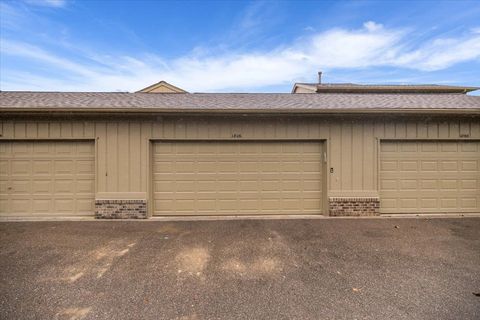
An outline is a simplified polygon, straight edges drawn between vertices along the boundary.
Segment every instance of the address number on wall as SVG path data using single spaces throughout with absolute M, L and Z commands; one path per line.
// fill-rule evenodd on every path
M 232 133 L 231 137 L 234 138 L 242 138 L 242 135 L 238 133 Z

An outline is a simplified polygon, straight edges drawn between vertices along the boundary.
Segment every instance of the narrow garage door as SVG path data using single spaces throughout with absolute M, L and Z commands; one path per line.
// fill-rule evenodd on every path
M 210 215 L 273 214 L 318 214 L 322 212 L 322 144 L 317 142 L 159 142 L 154 144 L 153 181 L 154 215 Z
M 15 215 L 19 216 L 34 215 L 93 215 L 94 191 L 94 142 L 75 142 L 32 141 L 20 142 L 11 142 L 0 142 L 0 215 Z
M 380 185 L 381 213 L 465 213 L 480 212 L 480 142 L 438 141 L 392 141 L 381 143 L 380 162 Z

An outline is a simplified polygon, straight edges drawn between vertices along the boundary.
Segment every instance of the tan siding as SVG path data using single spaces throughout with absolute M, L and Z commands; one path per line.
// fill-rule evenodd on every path
M 120 124 L 123 127 L 126 123 L 119 124 L 115 122 L 107 123 L 107 134 L 106 138 L 107 142 L 107 150 L 106 154 L 107 162 L 106 160 L 107 172 L 107 190 L 110 192 L 118 192 L 119 173 L 118 169 L 119 159 L 122 155 L 118 153 L 119 149 L 118 148 L 118 128 Z
M 147 192 L 149 188 L 148 187 L 150 181 L 149 178 L 149 170 L 150 172 L 149 163 L 150 146 L 149 139 L 152 137 L 153 125 L 151 122 L 141 123 L 141 141 L 140 145 L 141 163 L 141 192 Z
M 352 124 L 349 122 L 344 122 L 341 126 L 341 136 L 340 165 L 340 178 L 341 182 L 340 187 L 343 190 L 352 190 L 352 135 Z
M 61 123 L 57 122 L 54 122 L 50 123 L 50 138 L 53 139 L 56 137 L 56 138 L 60 138 L 62 137 L 60 133 L 60 129 Z M 17 138 L 16 136 L 15 138 Z
M 93 122 L 84 122 L 84 137 L 87 138 L 94 138 L 95 136 L 95 123 Z
M 331 125 L 330 127 L 330 122 L 324 121 L 320 121 L 322 122 L 315 121 L 314 123 L 318 126 L 320 126 L 319 130 L 319 134 L 318 138 L 323 139 L 329 139 L 331 138 L 330 131 Z
M 129 123 L 125 123 L 124 125 L 118 125 L 118 143 L 117 141 L 118 148 L 118 157 L 117 155 L 118 163 L 118 171 L 126 174 L 118 174 L 118 182 L 117 191 L 124 192 L 131 191 L 129 181 L 130 175 L 128 174 L 129 170 L 130 162 L 130 155 L 129 145 L 130 147 L 129 138 Z
M 37 123 L 33 122 L 28 122 L 26 125 L 26 137 L 29 138 L 34 138 L 38 136 L 38 128 Z
M 459 126 L 458 122 L 451 122 L 449 128 L 449 137 L 452 138 L 459 137 Z
M 96 158 L 97 162 L 96 161 L 97 169 L 97 192 L 105 192 L 108 190 L 107 185 L 107 138 L 106 123 L 102 122 L 97 122 L 95 126 L 96 134 L 97 138 L 97 154 Z
M 62 122 L 60 125 L 60 137 L 63 138 L 71 138 L 72 136 L 72 124 L 69 122 Z
M 470 137 L 474 138 L 476 137 L 480 137 L 480 121 L 474 122 L 472 121 L 470 124 Z
M 140 129 L 140 124 L 134 122 L 129 124 L 129 135 L 127 138 L 129 142 L 129 149 L 127 155 L 129 159 L 129 165 L 127 169 L 129 170 L 129 187 L 128 191 L 141 190 L 141 154 L 140 150 L 142 141 L 141 142 Z
M 373 165 L 376 161 L 375 151 L 375 147 L 376 141 L 374 135 L 374 129 L 373 122 L 366 122 L 363 127 L 363 134 L 362 147 L 360 153 L 362 154 L 363 162 L 363 167 L 362 169 L 363 173 L 362 186 L 357 190 L 374 190 L 375 186 L 374 182 L 375 180 L 375 169 Z
M 449 138 L 450 136 L 449 127 L 449 123 L 447 122 L 442 122 L 438 124 L 438 138 Z M 434 138 L 436 138 L 435 135 Z
M 38 131 L 37 129 L 38 134 L 38 138 L 48 139 L 49 137 L 49 123 L 45 122 L 39 122 L 38 125 Z
M 330 190 L 341 190 L 341 164 L 340 166 L 341 158 L 341 147 L 342 147 L 340 138 L 341 134 L 341 128 L 338 124 L 334 126 L 330 126 L 331 128 L 329 143 L 329 147 L 330 151 L 329 159 L 330 167 L 328 170 L 329 174 L 330 182 Z M 334 172 L 330 174 L 330 168 L 331 168 L 333 168 Z
M 364 128 L 362 123 L 354 123 L 352 129 L 352 152 L 351 156 L 352 172 L 351 171 L 352 179 L 352 190 L 363 190 L 364 172 L 364 156 L 365 156 L 363 151 L 364 147 Z
M 407 130 L 406 123 L 402 121 L 401 122 L 395 123 L 395 136 L 398 138 L 406 138 L 407 136 Z
M 16 138 L 26 138 L 26 123 L 15 123 L 14 126 L 14 134 Z
M 154 121 L 38 121 L 3 121 L 1 125 L 2 139 L 90 139 L 97 138 L 96 171 L 96 189 L 98 194 L 111 196 L 117 193 L 127 197 L 147 196 L 149 180 L 150 139 L 231 139 L 232 132 L 242 134 L 242 139 L 327 139 L 327 145 L 329 166 L 334 168 L 334 174 L 327 172 L 328 193 L 336 196 L 347 195 L 378 195 L 377 152 L 377 139 L 458 139 L 460 135 L 468 135 L 472 139 L 480 139 L 480 120 L 425 121 L 361 120 L 354 123 L 346 120 L 286 119 L 265 118 L 229 119 L 224 117 L 212 118 L 183 119 L 167 117 Z

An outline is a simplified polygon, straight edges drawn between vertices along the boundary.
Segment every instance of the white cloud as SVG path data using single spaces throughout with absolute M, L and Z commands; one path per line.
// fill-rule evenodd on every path
M 26 3 L 33 5 L 49 7 L 60 8 L 66 6 L 67 2 L 66 0 L 25 0 Z
M 411 35 L 405 30 L 390 29 L 369 20 L 358 30 L 350 30 L 335 28 L 323 32 L 313 33 L 310 37 L 263 52 L 237 52 L 225 54 L 217 54 L 212 50 L 195 49 L 191 54 L 171 60 L 167 60 L 156 54 L 146 53 L 135 56 L 117 56 L 104 54 L 99 52 L 94 55 L 87 54 L 88 50 L 77 50 L 76 54 L 83 51 L 83 55 L 75 59 L 68 59 L 49 50 L 25 43 L 2 40 L 2 54 L 35 61 L 50 67 L 59 74 L 69 75 L 59 79 L 46 78 L 44 82 L 41 75 L 24 74 L 9 69 L 3 70 L 4 76 L 1 85 L 2 90 L 25 90 L 30 89 L 57 90 L 114 91 L 118 90 L 133 91 L 163 79 L 190 91 L 241 91 L 264 87 L 287 84 L 300 79 L 308 79 L 319 70 L 345 69 L 346 70 L 387 66 L 429 71 L 445 69 L 457 63 L 480 59 L 480 34 L 474 33 L 452 39 L 435 39 L 412 47 L 410 40 Z
M 437 39 L 425 45 L 420 48 L 403 54 L 398 56 L 396 62 L 392 63 L 399 66 L 422 70 L 431 71 L 440 70 L 461 62 L 480 59 L 480 34 L 473 34 L 468 37 L 463 38 Z
M 383 28 L 383 26 L 382 24 L 378 24 L 373 21 L 368 21 L 363 24 L 364 28 L 368 30 L 369 31 L 373 32 L 379 30 Z

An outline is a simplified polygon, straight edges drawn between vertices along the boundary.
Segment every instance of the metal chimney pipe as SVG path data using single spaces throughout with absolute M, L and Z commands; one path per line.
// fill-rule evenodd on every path
M 322 82 L 322 73 L 320 70 L 318 73 L 318 84 L 321 84 Z

